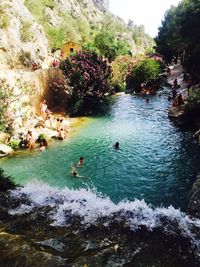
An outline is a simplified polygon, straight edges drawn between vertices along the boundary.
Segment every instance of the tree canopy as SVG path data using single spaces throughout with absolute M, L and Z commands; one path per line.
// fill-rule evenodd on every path
M 196 79 L 200 78 L 199 71 L 200 73 L 200 30 L 199 32 L 200 24 L 200 0 L 184 0 L 176 7 L 172 7 L 166 12 L 165 17 L 159 30 L 158 35 L 156 39 L 157 47 L 158 52 L 164 55 L 165 59 L 169 62 L 174 58 L 177 59 L 178 57 L 181 59 L 184 66 L 190 72 L 191 72 Z

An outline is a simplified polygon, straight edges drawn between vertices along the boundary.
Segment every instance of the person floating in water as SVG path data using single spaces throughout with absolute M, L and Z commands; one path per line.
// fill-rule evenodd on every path
M 116 142 L 114 146 L 116 148 L 114 149 L 119 149 L 119 142 Z
M 84 162 L 84 158 L 81 156 L 76 166 L 79 167 L 83 166 Z
M 71 166 L 72 170 L 72 174 L 74 177 L 81 178 L 90 178 L 88 177 L 79 175 L 76 169 L 76 165 L 72 164 Z

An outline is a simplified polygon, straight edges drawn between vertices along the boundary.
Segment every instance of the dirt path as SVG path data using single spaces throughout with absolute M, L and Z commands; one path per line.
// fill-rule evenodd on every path
M 167 79 L 168 83 L 173 84 L 173 80 L 176 79 L 177 79 L 178 85 L 180 85 L 179 90 L 178 88 L 179 93 L 180 91 L 186 98 L 188 93 L 187 86 L 186 82 L 183 79 L 183 71 L 184 73 L 183 67 L 179 64 L 176 65 L 175 64 L 171 70 L 171 74 L 170 74 Z

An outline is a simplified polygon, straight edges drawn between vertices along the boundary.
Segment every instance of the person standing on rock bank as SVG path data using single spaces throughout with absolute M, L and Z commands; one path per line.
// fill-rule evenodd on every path
M 40 105 L 40 111 L 42 118 L 46 120 L 46 113 L 47 107 L 46 100 L 43 100 Z

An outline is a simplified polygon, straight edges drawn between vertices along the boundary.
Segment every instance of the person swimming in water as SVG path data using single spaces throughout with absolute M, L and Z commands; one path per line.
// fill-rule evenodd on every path
M 79 159 L 79 160 L 76 166 L 79 167 L 83 166 L 84 162 L 84 157 L 81 156 Z
M 119 142 L 116 142 L 114 146 L 116 148 L 114 149 L 119 149 Z
M 72 164 L 71 166 L 72 170 L 72 175 L 77 178 L 90 178 L 88 177 L 79 175 L 76 169 L 76 165 Z

